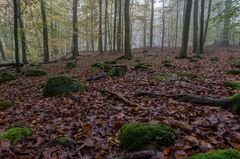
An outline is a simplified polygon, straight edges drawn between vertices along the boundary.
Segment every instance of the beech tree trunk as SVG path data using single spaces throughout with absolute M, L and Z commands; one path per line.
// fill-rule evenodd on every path
M 78 48 L 78 24 L 77 26 L 78 20 L 77 12 L 78 6 L 78 0 L 73 0 L 73 32 L 72 39 L 73 37 L 72 43 L 73 41 L 72 46 L 72 57 L 75 58 L 79 55 Z
M 115 0 L 114 7 L 114 24 L 113 28 L 114 26 L 113 37 L 113 51 L 116 52 L 116 31 L 117 33 L 116 29 L 117 25 L 116 27 L 117 23 L 117 8 L 118 0 Z
M 198 13 L 199 4 L 199 0 L 194 0 L 194 10 L 193 14 L 194 12 L 193 19 L 193 53 L 197 53 L 198 49 L 198 15 L 199 11 Z
M 21 72 L 20 71 L 20 66 L 19 53 L 19 49 L 18 34 L 18 4 L 17 0 L 13 0 L 14 16 L 14 35 L 15 49 L 15 53 L 16 69 L 17 73 Z
M 204 46 L 203 42 L 204 44 L 204 20 L 205 6 L 205 0 L 201 0 L 201 10 L 200 25 L 200 33 L 199 48 L 198 53 L 202 54 L 203 52 Z
M 3 43 L 0 37 L 0 50 L 1 60 L 6 61 L 7 60 L 4 48 Z
M 209 0 L 208 9 L 208 13 L 206 21 L 206 23 L 204 31 L 203 43 L 203 47 L 205 44 L 208 31 L 209 21 L 211 13 L 212 0 Z
M 118 3 L 118 27 L 117 31 L 118 29 L 117 34 L 117 51 L 120 52 L 121 50 L 122 34 L 121 29 L 122 31 L 122 4 L 121 0 L 119 0 Z
M 130 0 L 125 0 L 125 17 L 124 15 L 125 21 L 125 57 L 127 57 L 127 58 L 132 56 L 131 49 L 131 42 L 130 33 L 131 35 L 130 30 Z
M 231 9 L 232 5 L 232 0 L 226 0 L 225 5 L 225 9 L 224 13 L 225 13 L 224 17 L 225 17 L 224 23 L 223 34 L 223 38 L 221 44 L 223 46 L 229 46 L 230 44 L 230 40 L 229 42 L 230 36 L 230 29 L 231 21 L 231 17 L 229 17 L 229 13 Z
M 98 46 L 98 50 L 101 54 L 103 52 L 102 39 L 102 0 L 99 0 L 99 39 Z
M 46 15 L 46 8 L 45 4 L 46 5 L 44 0 L 40 0 L 41 6 L 42 22 L 43 36 L 43 40 L 44 56 L 44 61 L 45 63 L 49 62 L 49 52 L 48 37 L 48 27 Z
M 154 16 L 154 0 L 151 0 L 151 14 L 150 29 L 150 48 L 154 47 L 153 46 L 153 30 Z

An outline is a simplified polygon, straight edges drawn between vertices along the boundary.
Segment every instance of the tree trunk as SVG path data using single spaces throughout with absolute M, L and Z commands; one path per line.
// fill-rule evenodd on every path
M 41 7 L 42 21 L 43 35 L 43 39 L 44 55 L 44 61 L 45 63 L 49 62 L 49 52 L 48 37 L 48 27 L 46 15 L 46 8 L 45 4 L 46 5 L 44 0 L 39 1 L 41 2 Z
M 151 14 L 150 29 L 150 48 L 154 47 L 153 46 L 153 30 L 154 16 L 154 0 L 151 0 Z
M 205 0 L 201 0 L 201 10 L 200 25 L 200 33 L 199 48 L 198 53 L 202 54 L 204 50 L 204 43 L 203 45 L 204 39 L 204 20 L 205 6 Z
M 182 37 L 182 42 L 180 54 L 180 57 L 183 58 L 187 57 L 188 42 L 189 36 L 190 21 L 191 17 L 192 1 L 193 0 L 187 0 L 186 3 L 185 17 L 184 20 L 183 32 Z
M 73 37 L 72 44 L 72 57 L 75 58 L 79 55 L 78 48 L 78 24 L 77 26 L 78 20 L 77 12 L 78 8 L 78 0 L 73 0 L 73 32 L 72 39 Z
M 108 0 L 105 0 L 105 28 L 103 29 L 105 29 L 104 44 L 104 51 L 107 51 L 108 35 Z
M 131 49 L 131 45 L 130 30 L 130 0 L 125 0 L 125 17 L 124 15 L 125 21 L 125 57 L 127 58 L 132 56 Z
M 18 34 L 18 4 L 17 0 L 13 0 L 14 14 L 14 35 L 15 49 L 15 53 L 16 69 L 17 73 L 21 72 L 20 71 L 20 66 L 19 53 L 19 49 Z
M 224 23 L 223 34 L 223 38 L 221 44 L 223 46 L 229 46 L 230 44 L 229 37 L 230 39 L 230 29 L 231 21 L 231 17 L 229 17 L 229 13 L 231 9 L 232 5 L 232 0 L 226 0 L 225 5 L 225 9 L 224 13 L 225 13 L 224 17 L 225 17 Z
M 118 24 L 117 39 L 117 51 L 120 52 L 121 51 L 121 47 L 122 35 L 122 31 L 121 33 L 122 29 L 122 4 L 121 0 L 119 0 L 118 5 L 119 5 L 118 8 L 119 6 L 118 11 Z
M 177 48 L 178 42 L 178 27 L 179 19 L 178 21 L 179 17 L 179 0 L 177 0 L 176 4 L 177 2 L 176 6 L 177 4 L 176 15 L 176 25 L 175 38 L 175 50 Z
M 7 60 L 6 55 L 4 49 L 3 43 L 0 37 L 0 52 L 1 58 L 4 62 L 5 61 Z
M 162 39 L 161 50 L 162 52 L 164 48 L 165 34 L 165 10 L 164 9 L 165 5 L 163 0 L 162 5 L 163 3 L 162 16 Z
M 99 37 L 98 46 L 98 50 L 101 54 L 103 52 L 102 39 L 102 0 L 99 0 Z
M 199 4 L 199 0 L 194 0 L 194 10 L 193 14 L 194 12 L 193 19 L 193 53 L 197 53 L 198 49 L 198 18 L 199 10 L 198 12 Z
M 204 31 L 203 45 L 204 47 L 206 40 L 208 30 L 209 22 L 209 21 L 211 13 L 212 0 L 209 0 L 208 11 L 207 20 L 206 18 L 206 23 Z
M 116 31 L 117 33 L 116 29 L 117 25 L 116 27 L 117 23 L 117 8 L 118 0 L 115 0 L 114 9 L 114 27 L 113 25 L 114 29 L 113 33 L 114 31 L 113 36 L 113 51 L 116 52 Z

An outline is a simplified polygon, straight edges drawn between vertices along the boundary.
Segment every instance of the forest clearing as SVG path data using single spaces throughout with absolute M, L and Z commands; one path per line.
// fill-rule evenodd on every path
M 236 0 L 84 0 L 66 1 L 62 0 L 0 0 L 0 159 L 240 159 L 240 39 L 240 2 Z

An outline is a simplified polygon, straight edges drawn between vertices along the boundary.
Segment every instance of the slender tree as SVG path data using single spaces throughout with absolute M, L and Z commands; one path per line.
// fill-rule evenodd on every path
M 18 34 L 18 5 L 19 7 L 18 2 L 17 0 L 13 0 L 14 17 L 14 35 L 15 49 L 15 53 L 16 69 L 17 73 L 21 72 L 20 71 L 20 66 L 19 53 L 19 49 Z
M 187 57 L 187 50 L 188 46 L 189 34 L 190 23 L 191 15 L 192 4 L 192 0 L 187 0 L 186 3 L 185 15 L 183 28 L 182 39 L 181 51 L 180 52 L 180 57 L 183 58 Z
M 105 21 L 104 30 L 105 28 L 104 35 L 105 33 L 104 38 L 104 51 L 107 51 L 108 35 L 108 0 L 105 0 Z
M 154 0 L 151 0 L 151 14 L 150 29 L 150 48 L 154 47 L 153 46 L 153 30 L 154 16 Z
M 6 55 L 4 49 L 3 43 L 1 37 L 0 40 L 0 52 L 1 60 L 6 61 L 7 60 Z
M 120 52 L 121 51 L 121 47 L 122 43 L 121 45 L 122 39 L 122 4 L 121 0 L 119 0 L 118 3 L 118 24 L 117 29 L 118 27 L 117 32 L 117 51 Z
M 102 39 L 102 0 L 99 0 L 99 37 L 98 46 L 98 50 L 101 54 L 103 52 Z
M 78 48 L 78 24 L 77 26 L 78 20 L 77 12 L 78 8 L 78 0 L 73 0 L 73 32 L 72 39 L 73 37 L 72 44 L 72 57 L 75 58 L 79 55 Z
M 198 18 L 199 10 L 198 12 L 199 6 L 199 0 L 194 0 L 194 4 L 193 19 L 193 53 L 197 53 L 198 49 Z
M 128 58 L 132 56 L 131 49 L 131 42 L 130 33 L 131 35 L 130 30 L 130 0 L 125 0 L 125 9 L 124 7 L 125 12 L 124 16 L 125 22 L 125 57 Z
M 204 43 L 203 45 L 204 41 L 204 20 L 205 6 L 205 0 L 201 0 L 201 10 L 200 25 L 200 32 L 199 37 L 200 35 L 199 39 L 200 37 L 199 42 L 199 48 L 198 53 L 202 54 L 204 50 Z
M 229 46 L 230 44 L 230 40 L 229 42 L 230 36 L 230 30 L 231 20 L 231 16 L 229 16 L 232 6 L 232 0 L 226 0 L 225 3 L 225 7 L 224 14 L 225 12 L 224 19 L 224 23 L 222 39 L 221 45 L 225 46 Z
M 203 46 L 205 44 L 208 31 L 209 21 L 211 13 L 212 0 L 209 0 L 208 9 L 208 13 L 206 21 L 206 23 L 204 31 Z
M 178 34 L 179 20 L 178 21 L 179 17 L 179 0 L 177 0 L 176 4 L 177 2 L 176 7 L 177 5 L 176 12 L 176 23 L 175 30 L 176 28 L 175 35 L 175 50 L 177 48 L 178 42 Z
M 116 32 L 117 22 L 117 8 L 118 0 L 115 0 L 114 7 L 114 22 L 113 31 L 114 29 L 113 34 L 113 51 L 116 52 L 116 36 L 117 30 Z
M 46 5 L 44 0 L 40 0 L 41 6 L 42 21 L 43 35 L 43 40 L 44 56 L 44 61 L 45 63 L 49 62 L 49 51 L 48 36 L 48 27 L 46 15 Z

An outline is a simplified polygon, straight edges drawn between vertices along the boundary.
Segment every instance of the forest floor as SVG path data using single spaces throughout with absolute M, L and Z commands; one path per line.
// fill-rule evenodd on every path
M 229 75 L 225 73 L 231 69 L 231 64 L 233 60 L 240 59 L 240 48 L 209 48 L 206 55 L 197 62 L 190 62 L 186 59 L 175 59 L 176 54 L 174 49 L 167 49 L 163 52 L 157 49 L 145 53 L 139 49 L 134 49 L 134 58 L 131 60 L 124 60 L 118 61 L 118 64 L 124 64 L 128 66 L 129 70 L 125 76 L 121 77 L 109 77 L 89 82 L 85 80 L 99 73 L 90 69 L 91 65 L 98 60 L 113 60 L 122 55 L 118 54 L 94 54 L 86 57 L 80 56 L 76 68 L 70 69 L 66 68 L 68 60 L 62 60 L 55 63 L 42 65 L 41 68 L 48 72 L 48 76 L 66 74 L 81 81 L 85 86 L 84 92 L 71 93 L 71 98 L 67 96 L 49 97 L 45 98 L 42 94 L 42 86 L 46 81 L 48 77 L 28 77 L 23 74 L 17 76 L 17 80 L 0 85 L 0 100 L 6 99 L 10 99 L 15 102 L 15 106 L 7 110 L 0 111 L 0 132 L 14 125 L 26 125 L 31 127 L 33 134 L 7 151 L 2 151 L 5 158 L 21 158 L 47 158 L 51 159 L 58 158 L 92 158 L 103 159 L 126 154 L 121 148 L 119 142 L 119 130 L 123 124 L 131 122 L 140 122 L 163 123 L 170 125 L 176 129 L 179 137 L 175 146 L 168 148 L 163 148 L 162 159 L 183 159 L 200 152 L 204 152 L 215 149 L 234 148 L 240 151 L 240 120 L 239 115 L 229 112 L 220 108 L 190 104 L 176 101 L 172 99 L 144 97 L 136 97 L 135 93 L 143 91 L 171 94 L 178 93 L 189 93 L 197 95 L 220 97 L 226 97 L 240 92 L 224 86 L 223 82 L 235 80 L 240 80 L 240 75 Z M 141 110 L 129 106 L 124 103 L 98 91 L 94 88 L 104 88 L 121 94 L 127 99 L 141 105 L 146 109 Z M 199 78 L 195 80 L 184 79 L 176 77 L 168 81 L 157 81 L 156 76 L 162 73 L 175 73 L 180 71 L 197 74 Z M 70 136 L 77 142 L 77 146 L 73 149 L 57 145 L 50 144 L 57 136 Z M 143 71 L 133 69 L 137 61 L 146 62 L 153 65 L 151 69 Z M 166 67 L 162 66 L 161 61 L 166 59 L 170 59 L 174 67 Z M 0 149 L 7 146 L 6 142 L 1 141 L 0 144 Z M 211 57 L 218 57 L 219 61 L 211 61 Z

